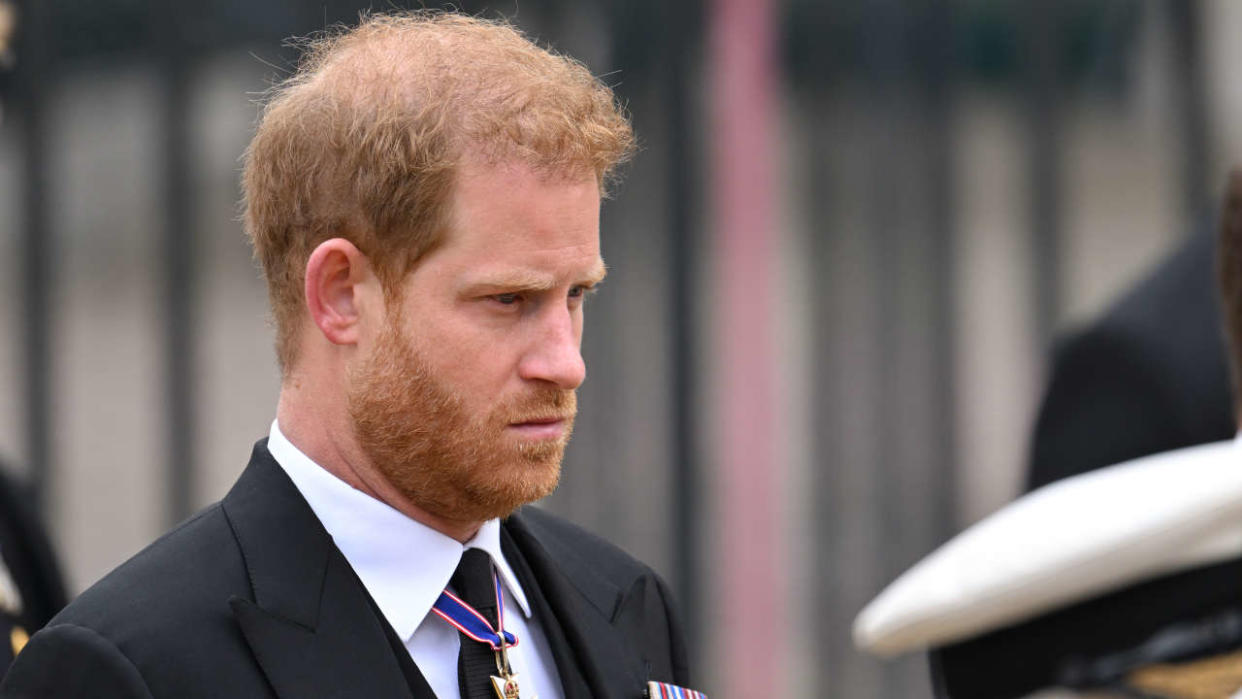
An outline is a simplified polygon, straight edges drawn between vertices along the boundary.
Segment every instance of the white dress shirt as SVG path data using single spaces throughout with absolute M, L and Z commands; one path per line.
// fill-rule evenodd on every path
M 285 437 L 274 420 L 267 448 L 295 485 L 345 557 L 439 699 L 460 699 L 457 669 L 459 632 L 431 610 L 467 548 L 478 548 L 488 553 L 500 577 L 504 594 L 503 627 L 516 635 L 520 643 L 508 653 L 524 697 L 537 695 L 542 699 L 561 699 L 563 695 L 556 667 L 546 638 L 517 579 L 500 549 L 500 520 L 488 520 L 471 540 L 464 544 L 410 518 L 382 502 L 354 488 L 316 464 Z

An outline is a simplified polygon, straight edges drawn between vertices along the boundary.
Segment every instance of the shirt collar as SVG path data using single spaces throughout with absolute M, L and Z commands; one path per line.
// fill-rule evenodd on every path
M 267 449 L 293 482 L 358 576 L 398 636 L 404 641 L 410 639 L 448 583 L 466 548 L 478 548 L 488 553 L 499 573 L 503 585 L 516 601 L 524 616 L 530 618 L 531 612 L 527 599 L 500 548 L 500 523 L 497 518 L 485 522 L 473 538 L 464 545 L 454 539 L 410 518 L 386 504 L 354 488 L 319 466 L 288 440 L 273 420 Z

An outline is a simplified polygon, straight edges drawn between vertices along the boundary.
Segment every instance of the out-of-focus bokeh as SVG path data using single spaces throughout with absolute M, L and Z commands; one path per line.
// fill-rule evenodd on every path
M 643 147 L 602 218 L 610 280 L 590 304 L 584 351 L 590 371 L 561 489 L 545 505 L 608 537 L 655 566 L 676 588 L 688 619 L 700 687 L 718 699 L 785 696 L 907 699 L 931 696 L 923 658 L 883 662 L 859 655 L 848 642 L 852 616 L 887 582 L 955 532 L 1018 494 L 1053 337 L 1090 319 L 1210 216 L 1226 167 L 1242 153 L 1242 4 L 1226 0 L 697 0 L 513 0 L 458 3 L 464 11 L 506 16 L 532 36 L 583 61 L 627 102 Z M 0 453 L 34 482 L 74 591 L 79 591 L 177 521 L 224 494 L 274 415 L 278 383 L 263 285 L 238 222 L 238 170 L 265 88 L 289 73 L 298 54 L 281 40 L 353 20 L 361 8 L 392 9 L 388 2 L 280 0 L 10 0 L 0 3 L 0 26 L 12 15 L 17 37 L 0 60 L 0 312 Z

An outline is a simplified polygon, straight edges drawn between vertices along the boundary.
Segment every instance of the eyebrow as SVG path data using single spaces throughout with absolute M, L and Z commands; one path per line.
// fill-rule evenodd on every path
M 464 285 L 464 289 L 470 293 L 478 293 L 490 291 L 546 291 L 557 287 L 557 279 L 552 275 L 524 269 L 518 269 L 483 275 L 469 281 Z M 580 279 L 576 281 L 577 285 L 593 286 L 602 282 L 608 271 L 606 266 L 601 259 L 591 270 Z

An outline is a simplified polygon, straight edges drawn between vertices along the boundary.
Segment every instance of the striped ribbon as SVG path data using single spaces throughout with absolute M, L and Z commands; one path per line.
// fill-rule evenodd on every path
M 706 695 L 697 691 L 666 683 L 648 681 L 647 695 L 648 699 L 707 699 Z
M 504 635 L 504 646 L 516 646 L 519 642 L 515 635 L 503 629 L 503 618 L 504 614 L 503 599 L 498 576 L 494 576 L 497 601 L 499 631 L 493 628 L 490 622 L 471 606 L 446 589 L 441 594 L 433 606 L 433 611 L 469 638 L 479 642 L 489 644 L 493 650 L 500 651 L 502 646 L 500 633 Z

